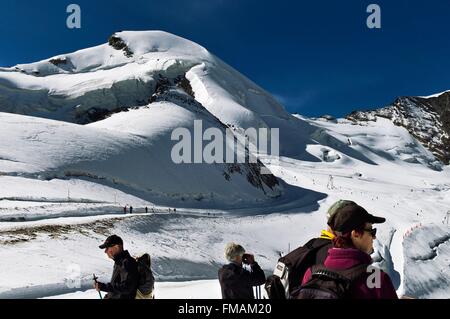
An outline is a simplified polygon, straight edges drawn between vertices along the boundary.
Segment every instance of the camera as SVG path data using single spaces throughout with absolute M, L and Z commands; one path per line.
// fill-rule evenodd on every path
M 252 255 L 248 254 L 244 254 L 242 257 L 242 260 L 244 264 L 250 264 L 253 258 L 252 259 Z

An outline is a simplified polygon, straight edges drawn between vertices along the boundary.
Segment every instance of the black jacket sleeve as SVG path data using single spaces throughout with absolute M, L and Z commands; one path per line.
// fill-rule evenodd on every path
M 251 272 L 247 271 L 244 271 L 243 273 L 249 285 L 254 286 L 258 286 L 263 285 L 266 281 L 265 273 L 257 263 L 254 263 L 251 267 L 252 271 Z
M 129 261 L 129 260 L 125 260 L 121 266 L 118 270 L 119 271 L 120 281 L 114 281 L 110 283 L 106 284 L 100 284 L 100 288 L 102 291 L 109 292 L 116 294 L 125 295 L 129 295 L 135 292 L 138 286 L 139 282 L 139 276 L 136 264 Z

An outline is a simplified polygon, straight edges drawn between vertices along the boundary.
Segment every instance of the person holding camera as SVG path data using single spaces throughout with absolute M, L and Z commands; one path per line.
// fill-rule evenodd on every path
M 256 262 L 254 256 L 250 254 L 246 254 L 245 250 L 242 246 L 235 243 L 230 243 L 226 245 L 225 252 L 225 257 L 230 263 L 224 266 L 219 270 L 218 275 L 223 299 L 255 299 L 253 293 L 253 287 L 262 285 L 265 283 L 266 279 L 264 272 Z M 243 265 L 247 265 L 250 269 L 246 269 Z

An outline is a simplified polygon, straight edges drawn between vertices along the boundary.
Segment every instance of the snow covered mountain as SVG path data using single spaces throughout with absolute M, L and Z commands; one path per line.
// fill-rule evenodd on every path
M 119 32 L 110 37 L 109 43 L 70 54 L 62 55 L 39 62 L 2 69 L 0 93 L 1 111 L 49 118 L 71 122 L 82 123 L 90 120 L 85 114 L 106 111 L 113 111 L 120 108 L 147 105 L 156 88 L 160 76 L 171 79 L 181 76 L 186 76 L 198 101 L 226 124 L 234 124 L 244 128 L 264 125 L 264 117 L 273 116 L 288 119 L 289 115 L 279 103 L 262 89 L 244 77 L 199 45 L 171 34 L 157 31 L 147 32 Z
M 449 92 L 426 98 L 402 98 L 392 105 L 381 110 L 354 113 L 346 119 L 312 118 L 289 114 L 271 95 L 197 44 L 161 31 L 117 32 L 103 45 L 51 58 L 35 63 L 0 69 L 0 255 L 3 262 L 0 278 L 0 298 L 37 298 L 76 293 L 67 297 L 97 297 L 89 289 L 93 272 L 106 281 L 112 267 L 97 248 L 108 234 L 120 234 L 133 254 L 152 253 L 154 272 L 159 282 L 157 296 L 186 298 L 219 296 L 216 281 L 174 285 L 168 281 L 214 280 L 223 261 L 223 248 L 228 241 L 238 241 L 255 254 L 266 273 L 272 272 L 279 255 L 319 234 L 325 223 L 326 210 L 338 199 L 354 200 L 375 214 L 386 217 L 388 221 L 380 227 L 373 259 L 391 276 L 399 293 L 422 298 L 448 298 L 450 282 L 448 263 L 450 252 L 449 208 L 450 204 L 450 168 L 448 164 L 448 116 Z M 280 128 L 280 156 L 262 156 L 257 164 L 175 164 L 171 158 L 173 129 L 182 127 L 193 133 L 199 119 L 205 128 L 232 129 L 236 136 L 243 136 L 247 128 Z M 79 288 L 67 285 L 75 270 L 80 282 Z M 124 205 L 135 207 L 132 214 L 124 214 Z M 260 174 L 262 168 L 268 168 L 273 174 Z M 199 286 L 212 292 L 198 294 Z
M 374 121 L 379 117 L 388 118 L 396 125 L 406 128 L 411 135 L 420 142 L 436 156 L 443 164 L 450 165 L 450 91 L 428 97 L 399 97 L 393 104 L 383 108 L 376 110 L 364 112 L 358 111 L 352 113 L 346 118 L 356 122 L 367 121 Z
M 123 32 L 113 35 L 107 44 L 35 63 L 0 69 L 0 111 L 18 114 L 22 116 L 2 115 L 2 133 L 9 137 L 1 142 L 1 174 L 28 176 L 44 179 L 83 177 L 105 184 L 125 188 L 152 202 L 169 205 L 173 200 L 188 206 L 202 206 L 220 203 L 232 205 L 267 201 L 280 196 L 284 188 L 272 174 L 259 174 L 263 165 L 260 161 L 255 164 L 177 165 L 170 159 L 171 149 L 175 143 L 171 139 L 172 131 L 180 126 L 194 132 L 194 121 L 202 120 L 204 128 L 215 127 L 223 131 L 231 124 L 240 128 L 253 127 L 270 127 L 264 120 L 264 116 L 274 117 L 277 121 L 288 121 L 291 117 L 272 97 L 198 45 L 170 34 L 155 31 L 151 32 Z M 22 145 L 18 150 L 13 145 Z

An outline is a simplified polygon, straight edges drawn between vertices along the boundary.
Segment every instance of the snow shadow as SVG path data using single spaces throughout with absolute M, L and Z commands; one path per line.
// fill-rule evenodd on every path
M 175 208 L 192 209 L 216 210 L 220 209 L 220 211 L 241 216 L 277 213 L 300 213 L 298 212 L 310 213 L 319 209 L 318 201 L 325 199 L 329 195 L 308 189 L 302 188 L 288 184 L 280 179 L 277 180 L 284 189 L 283 194 L 276 198 L 268 198 L 263 201 L 248 201 L 240 203 L 218 201 L 206 199 L 204 200 L 180 200 L 172 198 L 169 195 L 149 193 L 126 185 L 114 183 L 105 179 L 99 180 L 86 177 L 79 177 L 78 179 L 96 183 L 101 185 L 110 187 L 154 204 L 155 205 Z

